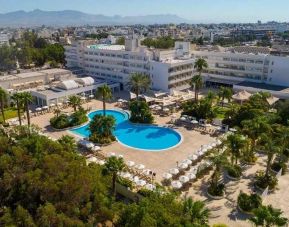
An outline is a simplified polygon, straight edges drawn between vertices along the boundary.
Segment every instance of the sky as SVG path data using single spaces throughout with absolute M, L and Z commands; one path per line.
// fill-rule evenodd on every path
M 263 22 L 275 20 L 276 21 L 284 21 L 289 22 L 289 0 L 0 0 L 0 13 L 5 13 L 20 10 L 30 11 L 36 9 L 47 10 L 51 11 L 56 10 L 76 10 L 92 14 L 101 14 L 110 16 L 114 15 L 129 16 L 160 14 L 175 14 L 196 23 L 205 23 L 214 22 L 218 23 L 223 22 L 255 22 L 260 19 Z

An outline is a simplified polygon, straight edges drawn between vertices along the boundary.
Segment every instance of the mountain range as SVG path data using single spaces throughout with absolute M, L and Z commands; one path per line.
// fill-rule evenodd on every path
M 170 14 L 155 15 L 135 16 L 107 16 L 100 14 L 95 15 L 93 14 L 89 14 L 78 11 L 69 10 L 59 11 L 43 11 L 38 9 L 36 10 L 27 12 L 25 11 L 18 11 L 0 14 L 0 26 L 21 27 L 25 27 L 40 26 L 44 25 L 49 26 L 69 26 L 92 25 L 122 25 L 145 24 L 143 25 L 152 24 L 164 24 L 173 23 L 177 24 L 182 23 L 189 23 L 189 21 L 176 15 Z

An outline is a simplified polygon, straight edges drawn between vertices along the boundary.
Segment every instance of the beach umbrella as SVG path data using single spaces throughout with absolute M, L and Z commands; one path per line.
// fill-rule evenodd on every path
M 191 180 L 195 179 L 196 177 L 197 176 L 193 173 L 188 173 L 186 176 Z
M 90 149 L 95 152 L 100 150 L 101 148 L 99 146 L 95 146 Z
M 164 108 L 163 111 L 165 112 L 169 112 L 171 110 L 167 108 Z
M 86 144 L 85 142 L 85 147 L 88 149 L 92 149 L 95 145 L 92 143 L 91 142 L 87 142 Z
M 142 164 L 139 164 L 134 167 L 139 170 L 142 170 L 146 167 Z
M 207 145 L 207 150 L 209 150 L 213 149 L 213 148 L 210 144 L 208 147 Z
M 221 145 L 222 144 L 221 140 L 218 140 L 216 141 L 217 145 Z
M 196 155 L 191 155 L 187 158 L 193 161 L 197 160 L 198 158 L 198 156 Z
M 129 179 L 132 178 L 132 174 L 131 174 L 127 172 L 126 172 L 122 174 L 122 177 L 125 178 Z
M 113 152 L 111 152 L 110 154 L 109 152 L 109 157 L 113 157 L 117 155 Z
M 230 128 L 229 131 L 232 132 L 237 132 L 237 129 L 233 128 Z
M 38 111 L 42 111 L 42 108 L 39 107 L 34 110 Z
M 191 169 L 190 168 L 189 173 L 196 174 L 197 172 L 197 167 L 195 167 Z
M 105 161 L 101 160 L 99 160 L 98 163 L 100 165 L 104 165 L 105 163 Z
M 175 175 L 179 173 L 179 170 L 177 168 L 173 168 L 169 170 L 169 173 Z
M 63 103 L 57 103 L 57 106 L 63 106 Z
M 144 175 L 149 176 L 153 173 L 152 172 L 150 169 L 145 169 L 143 172 Z
M 193 164 L 191 163 L 193 162 L 189 159 L 187 159 L 182 162 L 185 163 L 189 165 Z
M 171 186 L 175 189 L 180 189 L 182 187 L 182 183 L 179 181 L 172 181 Z
M 181 117 L 180 119 L 181 121 L 185 121 L 188 120 L 184 117 Z
M 146 184 L 145 187 L 146 189 L 152 191 L 156 189 L 156 186 L 152 184 Z
M 82 97 L 79 99 L 83 100 L 86 100 L 86 97 Z
M 213 148 L 217 146 L 217 144 L 216 143 L 212 143 L 211 145 Z
M 42 109 L 46 109 L 45 110 L 49 108 L 48 106 L 43 106 Z
M 180 176 L 179 181 L 183 183 L 186 183 L 190 180 L 189 177 L 185 176 Z
M 96 157 L 91 157 L 86 160 L 87 162 L 87 164 L 94 162 L 96 163 L 98 161 Z
M 155 109 L 156 110 L 160 110 L 163 109 L 159 106 L 156 106 Z
M 124 156 L 120 154 L 119 156 L 118 154 L 118 158 L 123 158 Z
M 133 179 L 133 180 L 135 183 L 140 180 L 138 176 L 134 176 Z
M 164 179 L 168 180 L 172 178 L 172 174 L 168 173 L 164 173 L 163 176 Z
M 53 107 L 57 106 L 53 103 L 52 103 L 48 106 Z
M 188 168 L 188 164 L 186 163 L 180 163 L 178 166 L 178 168 L 182 170 Z
M 132 161 L 128 161 L 127 164 L 128 167 L 133 167 L 135 164 L 136 163 Z
M 198 124 L 199 122 L 195 120 L 192 120 L 191 123 L 194 124 Z
M 89 95 L 89 98 L 94 98 L 94 95 Z
M 141 186 L 141 187 L 146 185 L 146 181 L 143 180 L 139 180 L 135 182 L 137 186 Z

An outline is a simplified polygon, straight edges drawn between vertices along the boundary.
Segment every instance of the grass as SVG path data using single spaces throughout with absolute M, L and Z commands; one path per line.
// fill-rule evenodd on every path
M 6 108 L 5 111 L 5 116 L 6 120 L 13 118 L 16 118 L 17 116 L 17 109 L 13 108 Z M 3 121 L 2 116 L 2 114 L 0 114 L 0 122 L 1 122 Z
M 217 117 L 216 118 L 220 119 L 224 119 L 225 117 L 226 112 L 230 109 L 227 107 L 218 107 L 217 110 Z

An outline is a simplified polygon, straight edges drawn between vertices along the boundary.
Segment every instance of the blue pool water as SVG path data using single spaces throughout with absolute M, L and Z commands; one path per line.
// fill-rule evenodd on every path
M 154 151 L 158 151 L 168 149 L 174 147 L 180 143 L 182 138 L 180 134 L 174 130 L 169 128 L 159 127 L 151 125 L 141 125 L 131 124 L 128 119 L 129 119 L 129 115 L 127 113 L 114 110 L 107 110 L 105 114 L 113 116 L 116 120 L 116 125 L 115 129 L 114 134 L 119 142 L 124 145 L 134 148 L 143 150 Z M 70 131 L 83 137 L 89 137 L 90 133 L 87 125 L 80 127 Z M 90 120 L 97 114 L 103 114 L 102 110 L 91 112 L 88 116 Z

